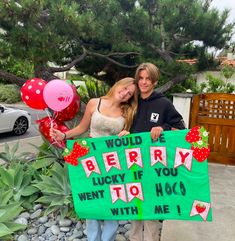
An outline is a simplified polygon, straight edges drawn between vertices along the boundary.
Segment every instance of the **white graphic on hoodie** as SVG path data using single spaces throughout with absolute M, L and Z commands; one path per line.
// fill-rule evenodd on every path
M 159 118 L 159 114 L 157 113 L 151 113 L 151 116 L 150 121 L 156 123 L 157 123 Z

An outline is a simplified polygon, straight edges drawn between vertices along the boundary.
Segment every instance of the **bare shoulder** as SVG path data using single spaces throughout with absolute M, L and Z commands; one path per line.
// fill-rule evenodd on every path
M 99 98 L 93 98 L 89 100 L 87 104 L 87 107 L 89 105 L 91 107 L 99 105 L 98 104 Z
M 99 98 L 93 98 L 89 100 L 86 107 L 88 111 L 89 110 L 92 114 L 93 113 L 95 109 L 98 104 L 99 100 Z

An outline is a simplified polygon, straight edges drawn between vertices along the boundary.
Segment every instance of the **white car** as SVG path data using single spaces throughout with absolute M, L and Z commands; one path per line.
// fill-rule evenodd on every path
M 26 111 L 19 109 L 13 108 L 9 108 L 2 105 L 0 105 L 0 133 L 11 132 L 16 135 L 21 135 L 25 133 L 27 131 L 31 124 L 31 118 L 30 114 Z

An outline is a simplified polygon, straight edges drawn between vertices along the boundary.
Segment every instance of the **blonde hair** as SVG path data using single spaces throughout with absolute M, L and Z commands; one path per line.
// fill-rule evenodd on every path
M 145 70 L 148 72 L 150 79 L 153 84 L 157 82 L 158 82 L 158 81 L 160 77 L 160 72 L 158 68 L 154 64 L 150 63 L 143 63 L 139 65 L 135 73 L 135 79 L 136 83 L 138 83 L 139 77 L 139 75 L 140 71 Z
M 137 87 L 136 88 L 132 97 L 126 102 L 122 102 L 121 105 L 120 103 L 122 111 L 124 119 L 125 117 L 125 122 L 124 129 L 128 131 L 129 131 L 133 121 L 133 119 L 137 109 L 138 100 Z M 104 97 L 105 98 L 107 98 L 113 96 L 114 93 L 116 88 L 120 86 L 126 87 L 132 84 L 133 84 L 136 86 L 134 78 L 127 77 L 120 80 L 115 83 Z

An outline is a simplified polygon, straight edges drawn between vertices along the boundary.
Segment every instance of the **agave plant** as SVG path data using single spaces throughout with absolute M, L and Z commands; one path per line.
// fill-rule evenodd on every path
M 17 142 L 13 145 L 12 149 L 6 142 L 4 146 L 4 151 L 2 152 L 0 152 L 0 159 L 4 160 L 7 166 L 12 165 L 16 164 L 14 163 L 25 162 L 27 160 L 26 156 L 32 155 L 32 153 L 28 152 L 23 152 L 19 153 L 17 152 L 19 148 L 19 142 Z
M 30 164 L 36 169 L 47 168 L 53 164 L 55 162 L 62 164 L 64 163 L 63 156 L 62 157 L 63 150 L 56 147 L 50 144 L 46 139 L 42 137 L 44 141 L 44 143 L 40 146 L 39 147 L 35 145 L 31 144 L 33 146 L 37 149 L 39 153 L 38 154 L 36 158 L 36 161 Z
M 18 163 L 19 164 L 15 164 L 12 168 L 7 169 L 2 166 L 0 166 L 0 188 L 3 192 L 7 192 L 11 201 L 20 202 L 23 207 L 29 209 L 31 208 L 34 201 L 38 198 L 38 194 L 39 190 L 35 187 L 34 187 L 32 182 L 34 179 L 34 169 L 30 167 L 26 169 L 24 164 Z
M 41 203 L 45 206 L 46 205 L 47 207 L 45 211 L 45 215 L 49 215 L 47 214 L 54 212 L 59 212 L 62 217 L 67 216 L 73 206 L 71 191 L 68 176 L 68 170 L 67 165 L 63 166 L 55 162 L 53 165 L 52 169 L 50 171 L 50 175 L 43 175 L 42 173 L 41 177 L 40 175 L 41 181 L 35 184 L 34 186 L 39 189 L 42 193 L 43 194 L 40 198 L 35 201 Z
M 15 232 L 26 228 L 26 225 L 15 223 L 14 220 L 21 212 L 23 209 L 20 202 L 11 202 L 12 193 L 11 190 L 9 190 L 5 192 L 1 191 L 0 194 L 0 240 L 13 240 L 11 239 L 11 235 Z

